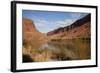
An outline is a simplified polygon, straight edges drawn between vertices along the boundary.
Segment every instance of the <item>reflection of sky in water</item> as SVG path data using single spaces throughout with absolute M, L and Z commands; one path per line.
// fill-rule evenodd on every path
M 55 46 L 53 46 L 47 43 L 43 44 L 42 44 L 39 49 L 41 50 L 46 49 L 55 50 L 56 49 Z

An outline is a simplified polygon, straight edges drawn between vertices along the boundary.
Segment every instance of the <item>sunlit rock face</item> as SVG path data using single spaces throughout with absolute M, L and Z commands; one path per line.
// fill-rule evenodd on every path
M 90 33 L 91 28 L 90 30 L 91 26 L 90 23 L 91 25 L 90 21 L 91 23 L 91 15 L 89 14 L 84 17 L 80 19 L 68 26 L 59 28 L 54 30 L 47 33 L 48 37 L 49 35 L 51 39 L 55 39 L 53 38 L 58 39 L 56 38 L 61 39 L 67 39 L 80 38 L 89 38 L 91 34 Z

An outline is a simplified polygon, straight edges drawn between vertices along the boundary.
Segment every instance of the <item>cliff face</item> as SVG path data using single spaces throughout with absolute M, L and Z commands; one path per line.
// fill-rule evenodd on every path
M 91 22 L 90 24 L 91 19 L 91 15 L 89 13 L 88 15 L 78 20 L 72 24 L 68 26 L 56 29 L 57 30 L 52 31 L 47 33 L 48 36 L 52 39 L 56 38 L 57 40 L 57 38 L 60 39 L 68 39 L 77 38 L 81 38 L 82 36 L 82 38 L 86 37 L 90 37 L 90 29 L 91 25 L 90 27 Z
M 23 23 L 22 21 L 23 27 L 23 45 L 30 45 L 35 47 L 33 48 L 38 48 L 34 46 L 39 45 L 44 42 L 45 37 L 46 38 L 44 34 L 40 33 L 36 28 L 33 21 L 29 19 L 23 18 Z M 33 44 L 35 41 L 36 45 Z
M 35 26 L 33 22 L 34 21 L 28 20 L 30 19 L 23 18 L 22 22 L 23 26 L 23 40 L 27 41 L 27 42 L 31 40 L 33 35 L 33 32 L 36 32 Z
M 46 35 L 42 33 L 41 33 L 37 30 L 33 21 L 29 19 L 25 18 L 24 17 L 22 21 L 23 29 L 23 45 L 22 50 L 23 58 L 23 62 L 34 62 L 35 59 L 36 61 L 35 56 L 37 59 L 39 52 L 37 55 L 38 49 L 39 47 L 46 42 Z

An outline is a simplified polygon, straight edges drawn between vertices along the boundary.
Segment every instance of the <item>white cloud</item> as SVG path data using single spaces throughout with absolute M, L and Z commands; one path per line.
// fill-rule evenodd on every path
M 73 13 L 69 15 L 72 17 L 70 18 L 75 19 L 79 19 L 87 15 L 87 13 Z
M 74 19 L 77 18 L 75 19 L 79 19 L 80 18 L 82 14 L 78 13 L 74 13 L 70 14 L 71 18 Z
M 38 19 L 34 20 L 35 25 L 37 30 L 41 32 L 46 33 L 47 31 L 49 21 L 48 21 L 44 19 Z
M 64 27 L 69 25 L 75 22 L 77 20 L 75 19 L 65 19 L 67 20 L 58 21 L 54 23 L 59 27 Z
M 41 28 L 46 26 L 48 23 L 49 22 L 43 19 L 39 19 L 35 21 L 36 27 L 41 27 Z

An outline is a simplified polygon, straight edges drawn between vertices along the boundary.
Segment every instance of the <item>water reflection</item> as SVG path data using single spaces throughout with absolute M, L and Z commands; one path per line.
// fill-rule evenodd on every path
M 47 43 L 40 45 L 42 46 L 37 46 L 40 47 L 34 50 L 34 48 L 32 48 L 31 53 L 31 55 L 30 55 L 34 62 L 38 62 L 51 61 L 58 61 L 73 60 L 81 60 L 90 59 L 91 57 L 90 41 L 90 40 L 91 39 L 76 39 L 74 40 L 59 41 L 51 41 Z

